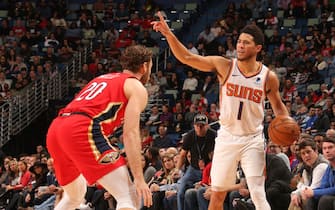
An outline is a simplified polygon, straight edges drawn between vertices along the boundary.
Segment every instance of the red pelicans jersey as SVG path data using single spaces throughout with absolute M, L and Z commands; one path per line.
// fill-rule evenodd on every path
M 62 111 L 64 113 L 79 112 L 83 112 L 90 116 L 93 120 L 89 130 L 90 131 L 96 127 L 101 126 L 103 131 L 104 135 L 108 136 L 114 132 L 118 128 L 122 125 L 124 116 L 125 108 L 127 104 L 128 100 L 124 94 L 123 88 L 125 80 L 132 76 L 124 73 L 113 73 L 99 76 L 93 80 L 82 89 L 76 96 L 73 101 L 68 104 Z
M 232 134 L 237 136 L 257 134 L 263 131 L 264 108 L 264 102 L 266 95 L 265 88 L 268 72 L 268 68 L 262 65 L 255 75 L 246 77 L 239 69 L 237 65 L 237 60 L 233 58 L 231 70 L 225 82 L 221 87 L 220 110 L 220 119 L 221 127 Z

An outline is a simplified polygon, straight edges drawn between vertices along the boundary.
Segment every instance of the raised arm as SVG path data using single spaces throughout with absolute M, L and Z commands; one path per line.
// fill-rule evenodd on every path
M 168 43 L 173 53 L 177 59 L 183 63 L 192 67 L 198 70 L 207 72 L 214 71 L 219 71 L 220 68 L 230 65 L 230 60 L 225 58 L 221 56 L 202 56 L 194 54 L 188 51 L 186 47 L 180 42 L 172 32 L 160 12 L 156 12 L 160 20 L 152 22 L 153 28 L 155 31 L 159 31 L 162 35 L 166 37 Z

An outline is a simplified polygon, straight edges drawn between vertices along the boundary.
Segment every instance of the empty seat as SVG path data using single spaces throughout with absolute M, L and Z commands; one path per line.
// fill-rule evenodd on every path
M 183 22 L 179 21 L 172 21 L 171 24 L 171 28 L 175 30 L 177 30 L 183 27 Z
M 190 13 L 187 11 L 183 11 L 185 12 L 179 13 L 179 20 L 186 21 L 190 19 Z
M 283 26 L 286 27 L 293 27 L 295 24 L 296 20 L 294 19 L 284 19 L 283 22 Z
M 80 3 L 70 3 L 68 6 L 68 10 L 73 11 L 79 11 L 81 7 Z
M 310 90 L 316 91 L 320 89 L 320 84 L 311 84 L 307 86 L 307 91 Z
M 265 29 L 264 34 L 269 38 L 273 36 L 273 29 Z
M 317 18 L 308 18 L 307 22 L 307 26 L 312 26 L 320 24 L 319 23 L 319 19 Z
M 192 2 L 194 3 L 186 3 L 185 8 L 185 10 L 192 11 L 193 12 L 197 10 L 197 3 Z
M 8 10 L 0 10 L 0 18 L 6 18 L 8 15 Z
M 283 19 L 284 15 L 284 10 L 277 10 L 277 18 L 279 19 Z
M 185 4 L 181 3 L 178 3 L 174 4 L 173 8 L 177 11 L 181 11 L 185 10 Z

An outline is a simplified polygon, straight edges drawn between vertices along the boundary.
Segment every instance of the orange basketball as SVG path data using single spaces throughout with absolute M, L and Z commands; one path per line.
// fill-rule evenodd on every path
M 269 137 L 272 142 L 281 146 L 286 146 L 290 145 L 299 138 L 300 134 L 300 127 L 297 123 L 292 117 L 282 115 L 278 115 L 280 116 L 275 117 L 271 122 L 268 129 L 268 133 Z

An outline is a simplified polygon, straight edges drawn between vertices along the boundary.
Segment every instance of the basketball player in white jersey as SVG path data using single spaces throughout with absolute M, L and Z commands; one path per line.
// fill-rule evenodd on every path
M 166 38 L 173 53 L 181 62 L 201 71 L 208 72 L 216 72 L 218 76 L 220 84 L 220 127 L 216 141 L 211 173 L 212 185 L 212 195 L 210 199 L 209 209 L 214 210 L 223 209 L 223 202 L 231 186 L 235 183 L 237 165 L 240 160 L 241 165 L 245 174 L 252 199 L 256 207 L 256 210 L 271 210 L 266 198 L 264 187 L 265 151 L 265 144 L 263 136 L 264 101 L 267 96 L 270 102 L 275 115 L 289 115 L 287 110 L 281 100 L 279 92 L 279 82 L 274 72 L 269 71 L 269 69 L 260 62 L 256 61 L 257 54 L 261 51 L 264 40 L 264 36 L 261 30 L 255 25 L 249 25 L 242 29 L 238 39 L 236 48 L 237 52 L 237 59 L 228 59 L 221 56 L 201 56 L 190 53 L 176 37 L 171 31 L 159 11 L 157 14 L 160 20 L 152 22 L 153 29 L 162 33 Z

